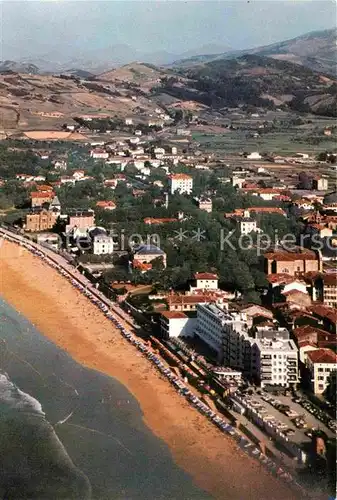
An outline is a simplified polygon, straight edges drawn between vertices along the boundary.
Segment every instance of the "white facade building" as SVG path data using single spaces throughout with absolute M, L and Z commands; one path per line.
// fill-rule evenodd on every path
M 113 238 L 104 234 L 101 234 L 93 237 L 93 254 L 96 255 L 112 254 L 113 252 Z
M 214 304 L 197 304 L 197 319 L 196 334 L 218 354 L 220 360 L 224 360 L 224 365 L 236 368 L 243 368 L 244 364 L 243 360 L 237 361 L 240 357 L 237 352 L 241 347 L 241 343 L 239 339 L 247 330 L 246 328 L 245 315 L 240 313 L 228 312 L 226 303 L 223 309 Z
M 228 303 L 222 308 L 216 304 L 197 304 L 197 321 L 195 329 L 195 334 L 211 347 L 217 354 L 219 360 L 226 366 L 241 371 L 247 376 L 253 377 L 263 387 L 267 385 L 276 385 L 287 387 L 298 383 L 298 351 L 294 341 L 289 339 L 289 332 L 285 329 L 279 328 L 261 329 L 255 334 L 256 338 L 250 335 L 246 315 L 243 311 L 228 311 Z
M 194 276 L 195 286 L 190 286 L 190 291 L 192 292 L 195 290 L 218 290 L 218 277 L 216 274 L 212 273 L 196 273 Z
M 94 149 L 90 151 L 90 157 L 94 159 L 108 159 L 109 157 L 109 153 L 102 149 Z
M 256 232 L 258 228 L 257 227 L 257 222 L 255 219 L 248 217 L 244 217 L 239 220 L 239 225 L 240 233 L 244 235 L 248 235 L 252 232 Z
M 286 387 L 290 385 L 296 385 L 298 382 L 298 351 L 294 341 L 287 338 L 261 338 L 255 340 L 252 346 L 251 368 L 252 374 L 260 384 L 262 388 L 267 385 L 274 385 Z
M 260 154 L 257 152 L 253 152 L 248 154 L 247 154 L 246 158 L 249 159 L 253 160 L 257 160 L 262 158 Z
M 312 391 L 317 395 L 323 394 L 326 388 L 329 382 L 329 378 L 332 371 L 337 370 L 337 356 L 332 350 L 325 348 L 313 350 L 307 353 L 307 357 L 306 364 L 311 376 L 311 383 Z
M 178 311 L 164 311 L 161 316 L 160 321 L 161 332 L 164 338 L 183 337 L 193 337 L 197 319 L 196 317 L 191 317 L 187 316 L 184 312 Z
M 181 173 L 179 174 L 172 174 L 170 177 L 170 190 L 171 194 L 173 194 L 177 191 L 182 194 L 184 193 L 189 195 L 192 191 L 193 187 L 193 178 L 186 174 Z

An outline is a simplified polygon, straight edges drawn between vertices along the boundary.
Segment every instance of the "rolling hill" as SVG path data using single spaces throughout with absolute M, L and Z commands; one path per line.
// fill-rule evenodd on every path
M 185 78 L 185 83 L 170 81 L 165 84 L 164 91 L 170 95 L 183 100 L 194 100 L 215 109 L 245 105 L 266 108 L 285 106 L 300 112 L 309 112 L 331 116 L 336 116 L 336 81 L 332 78 L 295 63 L 258 55 L 244 55 L 234 59 L 220 59 L 188 68 L 182 68 L 177 73 Z
M 248 54 L 252 54 L 264 56 L 295 63 L 329 75 L 336 76 L 336 70 L 337 56 L 336 52 L 337 36 L 336 28 L 308 33 L 292 39 L 268 45 L 240 51 L 227 51 L 224 53 L 211 53 L 208 55 L 203 54 L 177 61 L 172 65 L 175 67 L 186 68 L 195 66 L 202 63 L 206 63 L 220 59 L 233 59 Z
M 248 106 L 265 109 L 283 108 L 305 113 L 313 113 L 329 116 L 336 116 L 336 80 L 328 76 L 291 62 L 255 54 L 251 54 L 232 59 L 220 59 L 188 68 L 172 69 L 159 68 L 150 64 L 132 63 L 96 76 L 74 70 L 72 74 L 55 76 L 26 73 L 15 73 L 12 69 L 0 74 L 0 132 L 4 135 L 20 130 L 60 130 L 64 123 L 72 124 L 75 117 L 85 116 L 104 118 L 124 118 L 128 116 L 135 116 L 144 122 L 157 115 L 158 107 L 166 114 L 168 108 L 192 111 L 222 112 L 229 108 Z
M 67 76 L 37 75 L 10 72 L 10 73 L 0 74 L 0 132 L 7 134 L 17 130 L 60 130 L 64 123 L 72 124 L 74 116 L 89 115 L 93 117 L 104 117 L 108 116 L 122 118 L 126 116 L 136 114 L 140 117 L 148 117 L 159 106 L 136 89 L 130 90 L 128 84 L 83 80 L 71 75 Z

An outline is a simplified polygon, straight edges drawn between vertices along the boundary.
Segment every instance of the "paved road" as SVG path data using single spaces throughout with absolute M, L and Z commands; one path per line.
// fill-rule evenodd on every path
M 291 441 L 292 441 L 298 444 L 312 441 L 305 434 L 306 429 L 297 429 L 293 422 L 285 415 L 272 406 L 269 402 L 264 401 L 260 395 L 254 393 L 252 399 L 260 403 L 268 412 L 268 414 L 274 416 L 276 420 L 280 421 L 295 431 L 295 434 L 289 436 Z M 329 438 L 334 438 L 335 434 L 319 420 L 317 419 L 301 406 L 298 404 L 293 402 L 290 397 L 284 396 L 272 396 L 275 400 L 279 401 L 283 404 L 287 405 L 299 415 L 304 415 L 308 426 L 308 428 L 315 428 L 324 431 Z

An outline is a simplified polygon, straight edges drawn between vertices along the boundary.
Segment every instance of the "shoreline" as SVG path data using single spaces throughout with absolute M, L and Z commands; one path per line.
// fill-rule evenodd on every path
M 143 421 L 154 434 L 168 445 L 175 463 L 191 475 L 196 485 L 210 493 L 216 498 L 229 500 L 264 499 L 292 499 L 301 498 L 292 489 L 274 477 L 253 459 L 244 454 L 230 438 L 221 433 L 176 393 L 154 367 L 130 345 L 101 313 L 81 294 L 54 270 L 42 261 L 14 243 L 3 241 L 0 251 L 0 292 L 3 298 L 35 325 L 42 334 L 71 355 L 78 363 L 113 377 L 123 384 L 139 402 L 143 415 Z

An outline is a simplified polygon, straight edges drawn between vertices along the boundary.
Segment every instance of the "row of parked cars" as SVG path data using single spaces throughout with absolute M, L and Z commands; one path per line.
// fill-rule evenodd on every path
M 300 398 L 294 398 L 294 402 L 298 403 L 316 418 L 326 425 L 331 430 L 335 432 L 337 431 L 337 424 L 336 420 L 333 419 L 322 410 L 310 402 L 309 400 Z

